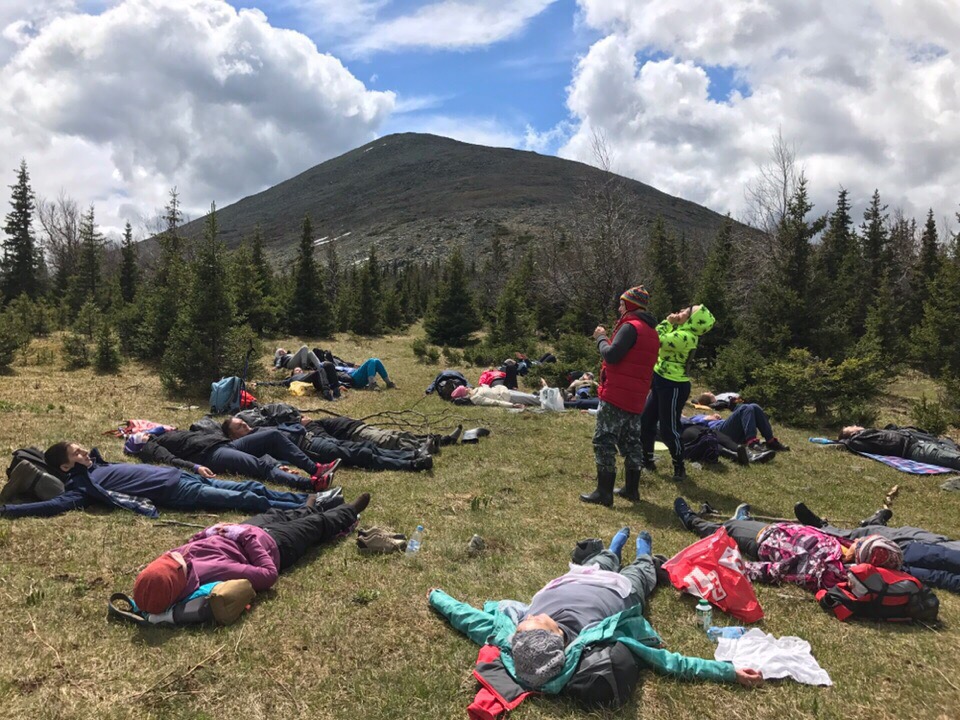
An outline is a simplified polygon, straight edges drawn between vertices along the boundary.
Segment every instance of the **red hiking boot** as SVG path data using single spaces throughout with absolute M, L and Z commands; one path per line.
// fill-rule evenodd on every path
M 334 473 L 342 461 L 337 459 L 330 463 L 318 463 L 316 472 L 310 479 L 312 488 L 316 493 L 328 489 L 334 477 Z

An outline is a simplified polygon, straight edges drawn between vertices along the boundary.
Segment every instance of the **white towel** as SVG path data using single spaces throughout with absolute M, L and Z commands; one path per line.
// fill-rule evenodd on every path
M 732 662 L 736 669 L 754 669 L 760 671 L 765 679 L 776 679 L 788 677 L 802 684 L 831 686 L 832 682 L 827 672 L 822 669 L 812 654 L 810 644 L 801 638 L 789 636 L 777 638 L 754 627 L 738 639 L 720 638 L 715 653 L 715 660 Z

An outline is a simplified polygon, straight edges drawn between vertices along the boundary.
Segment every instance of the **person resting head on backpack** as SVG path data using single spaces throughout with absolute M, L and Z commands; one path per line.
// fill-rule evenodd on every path
M 247 579 L 257 593 L 274 586 L 280 572 L 294 565 L 310 548 L 348 534 L 357 523 L 359 515 L 369 504 L 370 495 L 364 492 L 351 503 L 330 504 L 325 510 L 313 505 L 293 510 L 274 509 L 239 523 L 220 523 L 198 532 L 184 545 L 164 553 L 146 566 L 138 575 L 134 584 L 133 598 L 140 610 L 149 613 L 160 613 L 193 593 L 201 586 L 211 582 Z
M 593 646 L 619 642 L 626 646 L 639 664 L 683 679 L 737 682 L 746 687 L 758 687 L 764 679 L 758 671 L 747 669 L 737 670 L 729 663 L 684 656 L 661 649 L 661 639 L 641 614 L 657 582 L 655 561 L 651 555 L 652 541 L 649 532 L 638 533 L 636 560 L 624 567 L 621 563 L 621 552 L 630 534 L 629 528 L 621 528 L 606 550 L 598 540 L 581 542 L 574 555 L 582 564 L 546 584 L 526 606 L 512 601 L 491 602 L 479 610 L 456 600 L 439 589 L 431 589 L 427 595 L 431 607 L 445 617 L 453 626 L 479 645 L 496 646 L 504 670 L 521 689 L 553 694 L 561 692 L 574 676 L 585 652 Z M 478 663 L 477 671 L 482 674 L 486 670 Z M 617 622 L 604 622 L 615 617 Z

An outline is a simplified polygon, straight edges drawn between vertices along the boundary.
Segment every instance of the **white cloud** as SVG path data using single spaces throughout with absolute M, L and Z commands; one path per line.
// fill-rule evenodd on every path
M 885 202 L 919 215 L 932 204 L 939 214 L 953 213 L 960 184 L 960 165 L 950 162 L 960 148 L 960 59 L 953 51 L 960 41 L 960 21 L 950 0 L 906 4 L 897 0 L 811 0 L 802 4 L 789 0 L 647 0 L 579 0 L 584 24 L 605 34 L 578 63 L 568 93 L 568 106 L 579 127 L 559 154 L 589 162 L 592 131 L 603 131 L 624 172 L 654 186 L 722 210 L 739 211 L 743 205 L 742 187 L 766 157 L 778 126 L 797 146 L 821 212 L 829 209 L 841 184 L 862 204 L 877 186 Z M 750 91 L 717 101 L 711 97 L 709 71 L 714 65 L 732 69 Z M 639 54 L 667 57 L 640 65 Z
M 310 166 L 372 139 L 394 109 L 394 93 L 369 91 L 334 57 L 321 53 L 305 35 L 272 27 L 260 10 L 236 10 L 222 0 L 126 0 L 99 15 L 67 14 L 33 26 L 33 34 L 0 69 L 0 169 L 10 176 L 21 155 L 27 159 L 36 191 L 54 196 L 61 187 L 83 203 L 96 201 L 99 215 L 109 226 L 119 226 L 132 205 L 147 214 L 164 203 L 167 187 L 177 185 L 188 208 L 196 215 L 214 199 L 221 205 L 278 182 Z
M 354 52 L 362 54 L 374 51 L 394 51 L 409 48 L 454 49 L 466 49 L 486 46 L 516 35 L 522 31 L 530 20 L 540 14 L 557 0 L 442 0 L 422 6 L 411 13 L 378 22 L 353 42 L 351 47 Z

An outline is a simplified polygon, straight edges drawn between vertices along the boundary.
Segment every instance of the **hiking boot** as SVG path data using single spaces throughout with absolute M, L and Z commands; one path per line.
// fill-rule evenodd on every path
M 784 452 L 791 450 L 788 446 L 784 444 L 775 437 L 765 442 L 766 449 L 775 451 Z
M 354 501 L 346 504 L 347 506 L 352 508 L 357 514 L 361 513 L 368 506 L 371 499 L 370 493 L 363 493 L 357 497 Z
M 893 512 L 888 508 L 881 508 L 872 515 L 860 521 L 859 527 L 867 527 L 873 525 L 881 525 L 886 526 L 888 521 L 893 516 Z
M 742 503 L 736 508 L 731 520 L 751 520 L 752 518 L 750 511 L 752 507 L 747 503 Z
M 416 472 L 433 470 L 433 460 L 432 456 L 428 454 L 429 455 L 418 455 L 414 460 L 412 464 L 412 469 Z
M 674 510 L 681 522 L 684 528 L 688 530 L 692 529 L 691 523 L 695 516 L 692 510 L 686 501 L 681 497 L 677 497 L 674 502 Z
M 720 456 L 730 459 L 741 465 L 747 465 L 750 461 L 749 453 L 745 445 L 740 444 L 735 451 L 718 445 L 718 452 Z
M 607 507 L 613 507 L 613 490 L 616 478 L 616 471 L 607 470 L 598 468 L 597 473 L 597 487 L 594 492 L 580 495 L 580 500 L 587 503 L 603 505 Z
M 455 444 L 463 431 L 463 427 L 461 423 L 454 431 L 449 434 L 444 436 L 440 436 L 439 445 L 444 446 Z
M 673 463 L 674 473 L 671 479 L 675 482 L 685 482 L 688 478 L 685 469 L 684 461 L 680 460 Z
M 642 455 L 642 459 L 641 468 L 650 472 L 656 472 L 656 465 L 654 456 L 653 452 L 644 451 Z
M 431 455 L 438 454 L 440 453 L 441 441 L 441 436 L 435 434 L 428 436 L 423 447 L 426 448 L 427 453 Z
M 625 482 L 623 487 L 615 490 L 615 494 L 631 502 L 636 502 L 640 500 L 639 492 L 638 491 L 641 472 L 640 468 L 631 468 L 627 467 L 625 470 Z
M 803 502 L 799 502 L 794 505 L 794 512 L 797 519 L 801 524 L 819 528 L 823 527 L 825 523 L 823 519 L 810 510 Z
M 776 454 L 773 450 L 766 450 L 762 451 L 757 451 L 749 452 L 748 457 L 748 463 L 765 463 L 773 460 Z M 746 448 L 744 448 L 745 452 Z
M 390 380 L 386 380 L 385 385 L 387 389 L 397 389 L 397 387 L 396 383 Z

